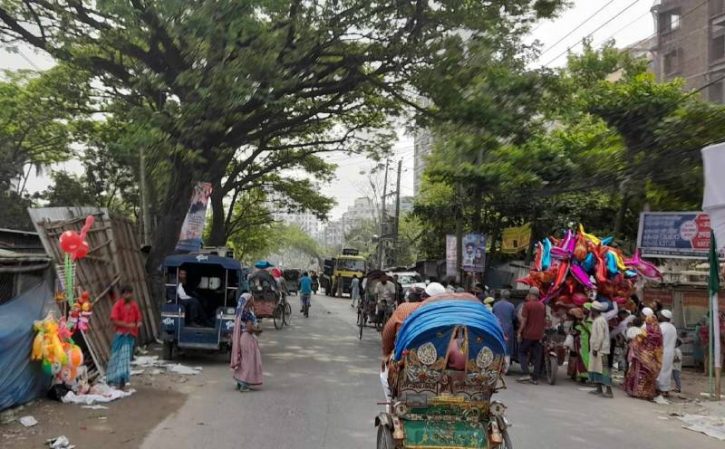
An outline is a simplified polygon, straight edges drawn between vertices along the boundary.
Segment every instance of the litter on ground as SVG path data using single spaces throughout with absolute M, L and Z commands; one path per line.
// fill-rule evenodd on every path
M 67 393 L 62 399 L 62 403 L 67 403 L 91 405 L 95 403 L 107 403 L 133 394 L 135 390 L 122 391 L 111 387 L 105 384 L 100 383 L 93 386 L 88 394 L 81 395 L 77 395 L 72 391 Z
M 687 424 L 684 428 L 697 432 L 702 433 L 710 437 L 717 439 L 721 441 L 725 441 L 725 418 L 714 416 L 692 415 L 688 414 L 678 419 Z
M 38 421 L 32 416 L 25 416 L 20 418 L 20 423 L 25 427 L 30 427 L 34 426 L 38 424 Z

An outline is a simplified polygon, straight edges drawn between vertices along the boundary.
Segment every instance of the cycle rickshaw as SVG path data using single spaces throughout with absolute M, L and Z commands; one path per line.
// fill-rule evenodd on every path
M 272 318 L 276 329 L 281 329 L 286 325 L 290 325 L 292 311 L 291 306 L 287 301 L 282 289 L 278 284 L 276 279 L 272 274 L 265 270 L 260 270 L 249 275 L 248 280 L 250 291 L 255 300 L 255 312 L 258 318 L 262 319 L 267 318 Z

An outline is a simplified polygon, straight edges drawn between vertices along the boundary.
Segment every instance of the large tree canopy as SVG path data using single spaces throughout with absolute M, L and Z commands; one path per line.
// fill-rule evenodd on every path
M 21 40 L 88 72 L 100 84 L 104 96 L 122 107 L 135 121 L 153 129 L 155 140 L 164 142 L 156 156 L 156 170 L 165 170 L 165 186 L 157 192 L 161 200 L 154 248 L 147 262 L 150 268 L 157 266 L 162 256 L 174 246 L 187 206 L 194 180 L 210 180 L 223 195 L 278 170 L 319 162 L 315 153 L 342 149 L 362 151 L 368 143 L 357 131 L 385 126 L 387 114 L 396 114 L 402 104 L 413 104 L 406 90 L 421 71 L 435 67 L 445 40 L 460 40 L 460 30 L 494 37 L 514 32 L 539 17 L 552 15 L 562 0 L 420 1 L 370 2 L 366 0 L 341 0 L 325 2 L 281 1 L 215 1 L 183 2 L 168 0 L 3 0 L 0 4 L 0 38 L 5 42 Z

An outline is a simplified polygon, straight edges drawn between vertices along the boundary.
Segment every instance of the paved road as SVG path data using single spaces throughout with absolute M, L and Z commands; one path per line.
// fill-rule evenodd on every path
M 291 327 L 277 332 L 269 321 L 260 339 L 264 363 L 265 383 L 263 392 L 237 393 L 223 357 L 193 358 L 186 363 L 204 365 L 204 386 L 191 393 L 185 404 L 151 432 L 141 447 L 151 449 L 202 448 L 206 449 L 245 448 L 272 449 L 375 448 L 375 434 L 372 420 L 380 408 L 376 402 L 383 400 L 378 377 L 379 357 L 379 334 L 368 328 L 361 342 L 357 337 L 354 316 L 348 300 L 315 296 L 309 319 L 301 318 L 296 307 Z M 650 403 L 627 398 L 621 393 L 613 400 L 594 398 L 567 380 L 554 387 L 546 385 L 519 385 L 512 381 L 499 398 L 510 407 L 508 415 L 513 422 L 512 436 L 515 448 L 590 448 L 634 447 L 641 449 L 697 446 L 702 449 L 722 448 L 722 443 L 683 429 L 678 421 L 664 419 L 666 410 Z

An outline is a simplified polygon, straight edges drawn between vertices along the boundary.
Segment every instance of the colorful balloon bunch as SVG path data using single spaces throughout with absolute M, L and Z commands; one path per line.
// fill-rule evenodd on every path
M 65 272 L 65 298 L 70 306 L 74 307 L 74 292 L 73 288 L 74 278 L 74 263 L 87 255 L 90 249 L 88 242 L 86 240 L 86 236 L 96 219 L 92 216 L 88 216 L 81 230 L 80 234 L 70 230 L 62 233 L 59 239 L 60 248 L 65 254 L 64 266 Z
M 48 374 L 55 376 L 56 383 L 63 383 L 71 385 L 75 382 L 78 370 L 83 364 L 83 352 L 72 340 L 71 333 L 64 318 L 57 320 L 49 314 L 43 321 L 34 321 L 34 328 L 37 333 L 33 342 L 31 359 L 35 361 L 42 361 L 43 370 Z
M 568 231 L 562 240 L 550 237 L 539 243 L 535 264 L 529 275 L 517 281 L 540 289 L 542 301 L 553 305 L 580 307 L 591 300 L 589 293 L 595 292 L 599 301 L 613 301 L 620 305 L 625 305 L 636 291 L 635 284 L 640 277 L 646 279 L 661 279 L 661 273 L 653 263 L 642 260 L 638 251 L 631 259 L 625 259 L 620 250 L 609 246 L 613 241 L 612 237 L 601 239 L 592 234 L 587 234 L 581 224 L 577 232 Z

